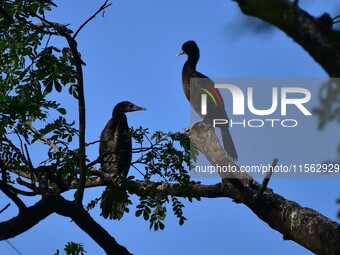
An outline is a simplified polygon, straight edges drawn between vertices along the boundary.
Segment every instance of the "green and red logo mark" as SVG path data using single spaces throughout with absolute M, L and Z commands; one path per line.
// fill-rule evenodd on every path
M 215 105 L 216 107 L 217 105 L 217 100 L 220 106 L 224 105 L 223 104 L 223 99 L 222 99 L 220 94 L 215 88 L 210 85 L 206 84 L 205 87 L 207 88 L 199 88 L 203 91 L 211 98 Z

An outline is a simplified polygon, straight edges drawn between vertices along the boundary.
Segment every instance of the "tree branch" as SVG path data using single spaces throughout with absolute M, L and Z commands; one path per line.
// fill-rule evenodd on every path
M 242 203 L 252 210 L 259 218 L 265 222 L 272 228 L 282 234 L 285 240 L 292 240 L 302 245 L 314 253 L 319 255 L 340 254 L 340 236 L 339 231 L 340 225 L 317 212 L 309 208 L 303 207 L 296 203 L 288 200 L 268 189 L 257 199 L 252 199 L 261 185 L 254 182 L 255 189 L 248 190 L 246 194 L 239 191 L 234 185 L 229 182 L 211 185 L 195 184 L 189 184 L 184 190 L 182 185 L 170 183 L 159 183 L 149 182 L 146 189 L 146 183 L 142 181 L 134 181 L 130 191 L 140 196 L 143 195 L 154 194 L 158 192 L 179 197 L 189 197 L 195 194 L 195 196 L 209 198 L 230 198 L 238 203 Z M 106 186 L 108 183 L 98 178 L 87 182 L 87 187 Z
M 197 141 L 200 139 L 206 142 L 200 142 L 194 143 L 198 150 L 199 150 L 204 154 L 211 164 L 211 165 L 216 167 L 217 170 L 219 168 L 216 166 L 225 166 L 229 169 L 235 169 L 235 172 L 227 171 L 219 171 L 218 174 L 223 178 L 221 179 L 226 179 L 233 184 L 236 188 L 242 192 L 246 190 L 249 183 L 253 180 L 251 176 L 241 171 L 239 166 L 234 162 L 227 157 L 225 152 L 222 148 L 218 140 L 214 131 L 211 126 L 207 125 L 203 122 L 197 122 L 188 130 L 186 130 L 186 134 L 190 137 L 190 141 Z
M 82 206 L 80 207 L 74 203 L 64 199 L 61 201 L 62 205 L 56 212 L 61 215 L 71 218 L 77 225 L 80 228 L 85 232 L 100 246 L 105 250 L 106 254 L 110 255 L 114 255 L 118 254 L 123 255 L 131 255 L 131 253 L 124 247 L 118 244 L 114 238 L 100 225 L 96 222 L 94 220 L 86 210 Z
M 35 192 L 31 192 L 18 189 L 12 186 L 8 186 L 8 187 L 11 191 L 20 195 L 27 196 L 35 196 L 39 194 Z
M 79 112 L 79 172 L 80 176 L 79 181 L 79 185 L 75 195 L 75 201 L 81 206 L 84 194 L 84 187 L 86 180 L 86 144 L 85 140 L 86 120 L 85 98 L 84 95 L 84 83 L 83 76 L 82 63 L 84 63 L 81 58 L 77 48 L 77 43 L 75 39 L 71 35 L 72 30 L 69 30 L 64 26 L 58 23 L 51 22 L 40 16 L 36 14 L 31 14 L 35 17 L 42 21 L 45 25 L 53 28 L 58 34 L 66 39 L 70 48 L 74 61 L 76 69 L 77 77 L 78 106 Z
M 55 200 L 51 196 L 47 196 L 42 199 L 34 205 L 30 207 L 28 207 L 25 211 L 21 212 L 15 217 L 7 221 L 0 223 L 0 240 L 4 240 L 7 239 L 12 238 L 28 230 L 37 224 L 42 220 L 54 212 L 55 208 L 57 205 Z
M 10 204 L 9 202 L 4 208 L 0 210 L 0 215 L 2 213 L 9 208 Z
M 311 56 L 314 60 L 320 64 L 331 77 L 340 77 L 340 31 L 334 30 L 333 27 L 333 21 L 329 15 L 325 14 L 318 18 L 317 19 L 288 0 L 235 0 L 239 5 L 243 13 L 247 15 L 256 17 L 279 28 L 304 48 Z
M 241 180 L 245 185 L 245 192 L 241 192 L 234 186 L 223 181 L 223 183 L 220 195 L 226 196 L 231 198 L 238 203 L 243 203 L 252 210 L 255 214 L 272 228 L 283 234 L 283 238 L 293 240 L 318 255 L 340 254 L 340 225 L 317 212 L 311 209 L 302 207 L 296 203 L 285 199 L 268 189 L 266 189 L 260 198 L 254 200 L 254 196 L 260 188 L 259 184 L 253 181 L 251 186 L 247 186 L 243 179 Z M 210 125 L 203 123 L 195 123 L 188 133 L 191 141 L 206 157 L 210 161 L 212 165 L 218 164 L 221 166 L 227 166 L 231 164 L 217 140 L 211 138 L 214 133 L 214 129 Z M 219 195 L 217 189 L 215 195 Z M 225 176 L 229 179 L 230 176 Z
M 44 136 L 40 134 L 36 128 L 34 128 L 30 122 L 27 122 L 25 123 L 31 131 L 35 134 L 39 136 L 39 137 L 38 141 L 39 139 L 43 144 L 47 144 L 48 145 L 52 148 L 57 152 L 60 152 L 59 148 L 52 142 L 48 139 L 44 137 Z
M 135 181 L 130 181 L 129 190 L 138 196 L 153 194 L 160 192 L 164 194 L 180 197 L 198 197 L 215 198 L 224 197 L 233 199 L 235 202 L 244 204 L 248 207 L 261 219 L 274 229 L 282 233 L 285 239 L 290 239 L 298 243 L 317 254 L 340 254 L 340 245 L 339 224 L 330 220 L 319 213 L 311 209 L 303 207 L 294 202 L 287 200 L 269 189 L 265 189 L 264 193 L 256 200 L 253 198 L 259 189 L 261 185 L 255 182 L 252 183 L 252 187 L 246 187 L 245 192 L 241 192 L 229 181 L 212 185 L 194 184 L 190 184 L 185 187 L 179 184 L 171 183 Z M 64 207 L 55 210 L 67 210 L 66 212 L 58 211 L 59 214 L 70 217 L 87 233 L 91 236 L 98 233 L 97 227 L 90 224 L 95 233 L 89 233 L 86 225 L 89 220 L 90 215 L 85 215 L 81 208 L 74 209 L 78 212 L 71 212 L 76 205 L 73 203 L 69 202 L 66 209 Z M 109 179 L 91 178 L 86 181 L 85 187 L 89 188 L 91 187 L 106 186 L 111 183 Z M 82 215 L 83 219 L 74 219 L 75 215 Z M 191 136 L 191 140 L 196 144 L 195 136 Z M 32 227 L 36 224 L 30 223 L 26 230 Z M 44 207 L 49 207 L 51 203 L 45 203 Z M 198 142 L 207 143 L 203 139 Z M 71 188 L 78 188 L 76 184 Z M 103 239 L 96 242 L 105 242 Z M 229 162 L 226 156 L 225 157 L 226 162 Z M 93 173 L 99 170 L 93 169 Z M 104 232 L 101 236 L 107 236 Z M 2 229 L 0 223 L 0 234 Z M 58 188 L 54 188 L 56 193 Z M 56 202 L 50 202 L 54 205 Z M 29 217 L 25 220 L 30 220 Z
M 266 175 L 257 193 L 255 194 L 254 199 L 258 199 L 263 193 L 266 189 L 267 187 L 273 172 L 273 170 L 277 164 L 278 160 L 276 157 L 275 159 L 273 159 L 271 166 L 269 169 L 269 171 Z
M 97 12 L 96 12 L 81 25 L 75 33 L 73 37 L 74 40 L 78 34 L 86 25 L 88 23 L 93 19 L 97 16 L 96 15 L 104 10 L 108 7 L 112 5 L 112 3 L 108 4 L 107 5 L 108 0 L 106 0 L 103 5 L 99 8 Z
M 80 175 L 79 182 L 79 186 L 75 195 L 75 200 L 79 206 L 82 204 L 84 193 L 84 187 L 86 180 L 86 144 L 85 140 L 86 120 L 86 115 L 84 91 L 84 86 L 82 65 L 82 61 L 79 53 L 77 49 L 77 43 L 69 34 L 65 34 L 65 38 L 66 38 L 70 47 L 76 66 L 78 86 L 77 85 L 78 93 L 78 97 L 79 119 L 79 169 Z
M 0 157 L 0 167 L 2 175 L 2 179 L 0 182 L 0 190 L 10 199 L 16 204 L 19 209 L 20 212 L 26 209 L 26 206 L 20 198 L 10 190 L 8 184 L 7 185 L 7 180 L 6 167 L 2 159 Z
M 70 218 L 85 232 L 104 249 L 107 254 L 112 255 L 114 254 L 131 255 L 126 248 L 118 244 L 114 238 L 104 229 L 97 223 L 93 219 L 85 209 L 81 206 L 76 205 L 76 203 L 69 201 L 58 195 L 47 194 L 47 195 L 34 205 L 28 208 L 23 212 L 19 213 L 19 215 L 7 221 L 0 223 L 0 240 L 5 240 L 16 236 L 26 231 L 34 226 L 54 212 Z

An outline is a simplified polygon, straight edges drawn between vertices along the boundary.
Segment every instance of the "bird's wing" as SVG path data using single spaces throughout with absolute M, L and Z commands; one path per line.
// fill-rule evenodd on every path
M 107 142 L 110 137 L 112 137 L 112 130 L 116 129 L 115 128 L 115 124 L 113 123 L 113 119 L 111 118 L 107 123 L 106 125 L 102 131 L 100 138 L 99 155 L 100 156 L 104 155 L 108 150 L 108 144 Z
M 126 176 L 128 172 L 132 159 L 132 145 L 131 138 L 126 136 L 126 132 L 129 130 L 125 113 L 118 118 L 111 118 L 107 124 L 102 132 L 100 142 L 100 156 L 103 156 L 102 163 L 102 167 L 105 172 L 112 173 L 119 172 Z

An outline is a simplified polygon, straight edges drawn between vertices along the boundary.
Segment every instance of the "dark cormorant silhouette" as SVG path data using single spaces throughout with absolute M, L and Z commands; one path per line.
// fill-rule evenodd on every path
M 108 122 L 102 132 L 100 138 L 99 156 L 102 157 L 101 162 L 101 170 L 106 173 L 120 177 L 126 177 L 129 170 L 132 158 L 132 143 L 131 139 L 127 133 L 129 128 L 125 113 L 134 111 L 145 110 L 145 108 L 139 107 L 128 101 L 120 102 L 113 108 L 112 117 Z M 125 210 L 125 202 L 119 201 L 126 199 L 126 191 L 120 187 L 114 186 L 108 186 L 102 196 L 101 208 L 103 217 L 113 219 L 121 219 Z
M 203 121 L 212 125 L 213 119 L 225 119 L 229 120 L 227 114 L 224 103 L 219 91 L 214 88 L 214 82 L 202 73 L 196 71 L 196 67 L 199 60 L 200 54 L 199 49 L 195 41 L 187 41 L 182 46 L 182 50 L 177 55 L 187 54 L 188 58 L 183 67 L 182 72 L 182 83 L 184 92 L 188 100 L 196 112 L 201 116 L 201 94 L 205 91 L 210 93 L 214 99 L 208 96 L 207 99 L 207 110 L 208 114 L 204 116 Z M 229 157 L 234 160 L 238 160 L 238 157 L 232 138 L 229 131 L 229 125 L 226 124 L 217 126 L 221 129 L 223 145 Z

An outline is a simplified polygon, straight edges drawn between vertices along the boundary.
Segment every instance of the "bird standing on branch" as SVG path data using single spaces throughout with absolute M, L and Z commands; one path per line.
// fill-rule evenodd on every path
M 182 83 L 184 92 L 188 100 L 196 112 L 201 116 L 201 97 L 202 93 L 209 94 L 207 98 L 207 114 L 203 117 L 203 121 L 212 125 L 214 119 L 224 119 L 229 121 L 222 96 L 218 90 L 214 88 L 214 82 L 202 73 L 196 71 L 196 67 L 199 60 L 200 54 L 199 49 L 195 41 L 187 41 L 182 46 L 182 50 L 177 55 L 187 54 L 188 58 L 183 67 L 182 72 Z M 238 157 L 232 138 L 229 131 L 229 124 L 225 124 L 218 126 L 221 130 L 223 145 L 229 157 L 234 160 L 238 160 Z
M 129 128 L 125 113 L 142 110 L 146 110 L 146 109 L 135 105 L 127 100 L 118 104 L 113 108 L 112 117 L 108 122 L 102 132 L 100 138 L 99 156 L 101 157 L 101 171 L 112 175 L 113 176 L 126 178 L 131 164 L 132 156 L 132 143 L 131 138 L 128 134 Z M 102 214 L 104 218 L 117 219 L 121 219 L 126 207 L 127 197 L 126 190 L 120 185 L 109 185 L 103 193 L 101 204 Z

